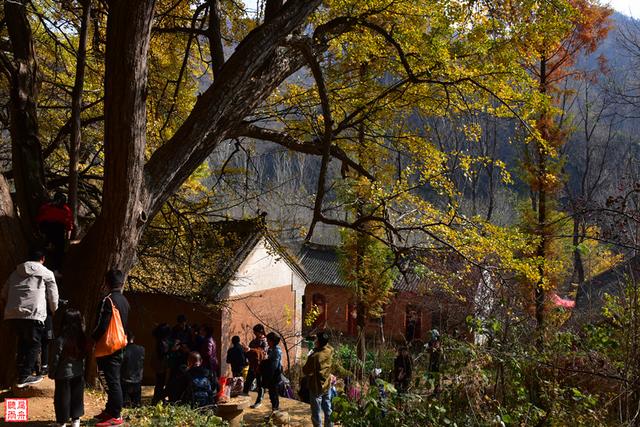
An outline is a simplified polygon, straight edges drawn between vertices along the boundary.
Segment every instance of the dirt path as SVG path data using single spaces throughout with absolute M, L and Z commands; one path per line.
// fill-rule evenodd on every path
M 13 426 L 47 426 L 55 424 L 55 413 L 53 405 L 54 382 L 47 378 L 34 387 L 34 396 L 28 398 L 29 418 L 29 423 L 6 423 L 4 419 L 5 407 L 4 398 L 11 397 L 10 392 L 2 393 L 0 405 L 0 414 L 1 418 L 0 425 Z M 309 405 L 295 400 L 280 398 L 281 410 L 288 413 L 290 417 L 290 426 L 306 427 L 311 426 Z M 92 390 L 85 390 L 85 415 L 82 419 L 83 425 L 92 425 L 91 419 L 104 408 L 105 400 L 103 393 Z M 245 414 L 245 426 L 264 426 L 266 417 L 271 413 L 271 406 L 266 395 L 263 405 L 257 409 L 246 409 Z M 144 386 L 143 391 L 143 403 L 149 402 L 153 393 L 153 388 Z M 255 400 L 255 393 L 252 393 L 250 399 Z
M 310 408 L 308 404 L 295 400 L 287 399 L 280 397 L 280 410 L 289 414 L 290 418 L 290 426 L 307 427 L 312 426 L 310 414 Z M 254 409 L 249 408 L 245 412 L 244 421 L 247 426 L 260 426 L 265 425 L 265 419 L 271 412 L 271 406 L 268 398 L 266 395 L 263 404 L 260 408 Z M 251 393 L 251 397 L 252 401 L 255 401 L 255 393 Z
M 10 392 L 3 393 L 0 405 L 0 413 L 2 417 L 2 425 L 13 426 L 19 425 L 40 426 L 50 425 L 55 423 L 55 413 L 53 405 L 54 384 L 53 380 L 45 378 L 42 382 L 33 387 L 37 389 L 32 393 L 37 395 L 33 397 L 28 397 L 29 422 L 20 424 L 4 422 L 5 406 L 4 398 L 11 397 Z M 86 390 L 84 403 L 85 407 L 85 415 L 82 420 L 89 420 L 103 409 L 105 400 L 101 393 L 98 393 L 91 390 Z

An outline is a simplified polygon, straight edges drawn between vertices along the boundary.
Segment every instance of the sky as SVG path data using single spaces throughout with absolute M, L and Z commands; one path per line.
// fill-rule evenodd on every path
M 610 4 L 612 8 L 624 14 L 632 16 L 636 18 L 640 18 L 640 0 L 610 0 Z

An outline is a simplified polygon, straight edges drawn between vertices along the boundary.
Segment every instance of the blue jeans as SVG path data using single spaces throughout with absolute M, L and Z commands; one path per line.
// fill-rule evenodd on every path
M 312 422 L 314 427 L 323 427 L 322 412 L 324 412 L 324 427 L 332 427 L 333 425 L 331 418 L 332 411 L 331 400 L 329 391 L 328 391 L 320 395 L 316 395 L 312 392 L 310 392 L 311 413 Z

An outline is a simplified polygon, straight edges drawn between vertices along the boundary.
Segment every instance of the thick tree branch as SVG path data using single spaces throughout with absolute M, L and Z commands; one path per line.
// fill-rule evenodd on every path
M 193 35 L 198 36 L 208 36 L 207 31 L 201 28 L 185 27 L 161 27 L 163 28 L 153 27 L 153 33 L 162 34 L 172 34 L 181 33 Z
M 305 154 L 314 155 L 318 156 L 322 155 L 321 145 L 317 141 L 311 142 L 303 142 L 284 132 L 280 132 L 275 130 L 259 127 L 245 122 L 236 129 L 234 136 L 238 137 L 243 136 L 261 140 L 270 141 L 282 146 L 290 150 Z M 373 181 L 375 178 L 367 169 L 353 160 L 339 147 L 335 145 L 331 145 L 330 150 L 330 155 L 358 173 Z
M 209 0 L 209 25 L 207 31 L 207 36 L 209 40 L 210 52 L 212 66 L 214 77 L 218 75 L 225 61 L 221 28 L 222 22 L 221 17 L 220 4 L 219 0 Z
M 151 215 L 157 212 L 169 195 L 174 192 L 205 159 L 220 141 L 228 138 L 231 131 L 288 76 L 302 66 L 303 58 L 292 49 L 283 47 L 286 38 L 303 23 L 309 14 L 320 4 L 320 0 L 289 0 L 272 20 L 253 30 L 237 47 L 233 55 L 226 61 L 212 85 L 200 97 L 189 116 L 171 139 L 154 153 L 145 167 L 145 181 L 149 197 L 146 201 L 146 210 Z
M 267 0 L 266 2 L 264 14 L 264 21 L 266 22 L 270 20 L 275 16 L 276 16 L 283 4 L 283 0 Z
M 80 26 L 80 33 L 77 52 L 76 68 L 76 72 L 72 96 L 71 121 L 71 135 L 69 147 L 69 202 L 72 213 L 74 226 L 72 232 L 72 238 L 76 239 L 78 228 L 78 172 L 79 156 L 81 141 L 81 126 L 82 96 L 84 85 L 84 80 L 87 50 L 87 40 L 88 36 L 91 7 L 91 0 L 84 0 L 82 3 L 82 14 Z
M 333 121 L 328 93 L 323 73 L 320 64 L 317 60 L 311 47 L 308 43 L 302 42 L 298 46 L 312 72 L 319 95 L 320 99 L 324 122 L 324 131 L 321 137 L 321 162 L 317 186 L 317 191 L 315 199 L 312 220 L 306 238 L 307 241 L 312 237 L 318 219 L 322 216 L 322 206 L 326 190 L 325 184 L 330 157 L 331 145 L 333 137 Z

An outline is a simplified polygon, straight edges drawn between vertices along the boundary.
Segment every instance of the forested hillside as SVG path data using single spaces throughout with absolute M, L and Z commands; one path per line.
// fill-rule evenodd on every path
M 566 91 L 562 98 L 568 141 L 561 154 L 564 162 L 562 173 L 565 184 L 560 198 L 562 209 L 570 211 L 576 198 L 588 196 L 602 207 L 609 197 L 617 195 L 631 183 L 637 182 L 640 147 L 636 137 L 640 129 L 635 105 L 626 97 L 636 85 L 638 52 L 634 50 L 633 41 L 639 30 L 637 22 L 615 11 L 611 18 L 611 30 L 594 51 L 578 58 L 574 67 L 576 74 L 563 83 Z M 451 173 L 455 178 L 463 214 L 480 215 L 498 224 L 515 224 L 518 220 L 518 206 L 527 202 L 529 191 L 522 176 L 524 150 L 523 135 L 518 133 L 518 122 L 512 118 L 499 119 L 477 111 L 465 111 L 453 117 L 430 117 L 414 113 L 406 124 L 422 133 L 446 152 L 455 153 L 449 160 Z M 213 174 L 206 182 L 220 198 L 218 215 L 249 216 L 266 211 L 269 220 L 288 239 L 301 238 L 299 230 L 310 224 L 320 164 L 320 159 L 289 152 L 281 146 L 270 142 L 244 139 L 240 141 L 229 141 L 213 153 L 209 161 Z M 477 165 L 471 173 L 456 171 L 457 153 L 486 157 L 485 164 Z M 335 228 L 326 227 L 314 235 L 314 241 L 336 243 L 340 238 Z M 308 85 L 313 85 L 311 75 L 301 72 L 296 78 Z M 501 170 L 509 171 L 513 178 L 508 183 L 501 179 Z M 333 161 L 332 175 L 339 176 L 339 166 Z M 266 121 L 271 127 L 281 128 L 278 123 Z M 471 127 L 475 128 L 474 135 L 464 134 Z

